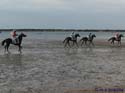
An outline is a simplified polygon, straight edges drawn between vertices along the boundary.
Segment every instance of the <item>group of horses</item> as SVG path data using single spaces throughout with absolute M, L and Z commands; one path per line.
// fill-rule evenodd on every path
M 21 33 L 17 38 L 19 42 L 18 43 L 14 43 L 12 39 L 10 38 L 8 38 L 2 41 L 2 47 L 3 45 L 5 49 L 5 53 L 6 51 L 9 52 L 9 48 L 10 44 L 12 44 L 18 46 L 18 50 L 21 54 L 22 45 L 21 47 L 23 37 L 24 37 L 28 36 L 23 33 Z M 63 40 L 64 46 L 64 47 L 68 47 L 66 46 L 71 47 L 75 45 L 78 47 L 80 47 L 78 45 L 77 38 L 81 36 L 77 33 L 76 33 L 74 37 L 76 38 L 74 39 L 71 38 L 73 37 L 66 37 L 64 41 Z M 97 35 L 93 34 L 88 38 L 89 37 L 82 37 L 79 42 L 80 42 L 80 45 L 83 46 L 83 44 L 86 45 L 93 45 L 94 46 L 93 40 L 96 36 Z M 119 46 L 120 44 L 121 46 L 121 37 L 123 37 L 123 36 L 121 33 L 116 40 L 116 37 L 112 37 L 107 40 L 110 41 L 111 44 L 114 44 L 115 41 L 117 41 Z M 72 41 L 72 46 L 71 44 Z
M 70 47 L 76 45 L 78 48 L 79 46 L 78 45 L 77 38 L 81 36 L 77 33 L 77 34 L 74 35 L 74 39 L 71 38 L 73 37 L 66 37 L 64 41 L 63 40 L 64 46 L 64 47 L 68 47 L 66 46 Z M 90 46 L 90 44 L 94 45 L 93 40 L 96 36 L 94 33 L 93 36 L 92 34 L 90 38 L 86 37 L 81 38 L 80 41 L 81 45 L 81 47 L 84 43 L 86 46 L 88 41 Z M 70 42 L 72 41 L 72 46 Z
M 75 45 L 78 47 L 80 47 L 78 45 L 77 38 L 81 36 L 77 33 L 76 35 L 75 33 L 75 37 L 74 35 L 75 39 L 72 39 L 72 37 L 66 37 L 63 42 L 64 43 L 64 47 L 68 47 L 66 46 L 71 47 Z M 89 37 L 82 37 L 79 42 L 82 47 L 84 43 L 84 45 L 89 45 L 90 47 L 90 45 L 94 46 L 93 40 L 96 36 L 97 35 L 93 34 Z M 121 46 L 121 38 L 124 37 L 123 34 L 118 34 L 120 35 L 116 38 L 117 37 L 112 37 L 108 39 L 109 42 L 114 45 L 115 41 L 117 41 L 119 46 L 120 44 Z M 72 46 L 71 44 L 72 41 Z

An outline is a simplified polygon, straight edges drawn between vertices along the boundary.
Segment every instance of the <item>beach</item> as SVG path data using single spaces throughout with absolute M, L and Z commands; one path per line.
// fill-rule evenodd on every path
M 17 50 L 19 49 L 15 46 L 11 45 L 10 49 L 10 53 L 4 53 L 4 48 L 0 46 L 0 93 L 84 93 L 79 91 L 82 90 L 89 89 L 91 90 L 98 87 L 103 87 L 101 88 L 110 87 L 108 88 L 116 87 L 120 87 L 124 88 L 125 82 L 125 67 L 124 63 L 125 57 L 125 44 L 123 40 L 122 42 L 122 46 L 120 47 L 116 45 L 115 46 L 111 45 L 104 39 L 99 40 L 99 39 L 94 40 L 95 46 L 96 47 L 91 47 L 85 46 L 77 48 L 76 47 L 70 48 L 64 48 L 64 46 L 62 42 L 64 40 L 54 40 L 34 39 L 24 39 L 22 44 L 23 48 L 22 50 L 22 54 L 20 54 Z
M 0 93 L 125 93 L 125 11 L 125 0 L 1 0 L 0 5 L 0 69 Z M 81 42 L 82 40 L 88 41 L 90 42 Z M 70 43 L 71 44 L 65 44 L 63 43 Z

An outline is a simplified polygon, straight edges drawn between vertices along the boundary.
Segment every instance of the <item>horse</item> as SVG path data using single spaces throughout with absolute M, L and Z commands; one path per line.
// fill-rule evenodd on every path
M 66 37 L 63 42 L 64 43 L 65 43 L 64 47 L 66 47 L 68 45 L 70 48 L 71 46 L 69 41 L 72 41 L 73 42 L 72 46 L 74 46 L 75 43 L 78 48 L 77 37 L 81 37 L 80 36 L 78 33 L 74 35 L 74 39 L 71 38 L 73 37 Z
M 109 42 L 114 45 L 114 41 L 117 41 L 119 46 L 120 44 L 121 46 L 121 38 L 124 37 L 123 34 L 119 34 L 118 38 L 116 40 L 116 37 L 112 37 L 107 40 L 112 42 Z
M 86 37 L 81 38 L 79 42 L 81 42 L 81 47 L 84 43 L 86 46 L 88 41 L 89 43 L 89 45 L 93 45 L 94 47 L 93 39 L 97 36 L 94 34 L 92 34 L 90 38 Z
M 10 38 L 8 38 L 2 41 L 2 47 L 3 45 L 5 49 L 5 53 L 7 51 L 9 54 L 9 48 L 10 44 L 12 44 L 18 46 L 19 49 L 18 50 L 21 54 L 22 45 L 21 47 L 23 37 L 24 37 L 28 36 L 22 33 L 16 38 L 18 39 L 18 43 L 14 43 L 12 39 Z

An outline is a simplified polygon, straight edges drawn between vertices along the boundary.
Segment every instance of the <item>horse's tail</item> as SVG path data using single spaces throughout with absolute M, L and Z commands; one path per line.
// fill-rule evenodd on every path
M 1 44 L 3 47 L 4 45 L 6 41 L 7 40 L 3 40 Z

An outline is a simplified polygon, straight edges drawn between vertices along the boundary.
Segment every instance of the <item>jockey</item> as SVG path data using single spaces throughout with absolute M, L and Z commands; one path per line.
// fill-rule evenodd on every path
M 88 37 L 89 41 L 92 35 L 92 33 L 89 33 Z
M 16 30 L 13 30 L 11 33 L 12 38 L 14 42 L 14 43 L 18 43 L 18 38 L 17 40 L 18 33 L 17 35 Z
M 120 33 L 116 32 L 115 35 L 116 40 L 118 40 L 119 34 Z
M 71 40 L 75 40 L 75 35 L 74 30 L 70 35 L 70 37 L 73 39 Z

